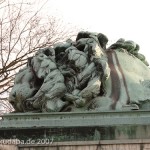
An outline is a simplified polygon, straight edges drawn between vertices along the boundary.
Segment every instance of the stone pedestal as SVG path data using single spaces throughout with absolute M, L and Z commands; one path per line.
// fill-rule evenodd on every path
M 89 143 L 97 145 L 101 143 L 106 144 L 110 144 L 112 145 L 118 143 L 124 143 L 128 144 L 132 143 L 150 143 L 149 139 L 150 137 L 150 111 L 131 111 L 115 112 L 110 111 L 108 112 L 96 112 L 74 113 L 70 112 L 62 113 L 24 113 L 10 114 L 4 115 L 0 121 L 0 140 L 5 145 L 4 140 L 8 142 L 8 139 L 11 145 L 13 143 L 9 140 L 14 140 L 14 144 L 18 145 L 18 147 L 23 147 L 37 146 L 41 145 L 44 146 L 48 145 L 54 147 L 60 145 L 89 145 Z

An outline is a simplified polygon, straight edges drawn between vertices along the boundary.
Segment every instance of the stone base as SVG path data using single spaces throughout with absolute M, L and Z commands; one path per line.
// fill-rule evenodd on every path
M 0 139 L 17 139 L 22 140 L 25 142 L 29 140 L 29 139 L 38 142 L 38 140 L 44 140 L 57 142 L 74 141 L 90 141 L 105 140 L 109 140 L 142 139 L 150 139 L 150 111 L 127 111 L 119 112 L 110 112 L 96 112 L 74 113 L 67 112 L 65 113 L 23 113 L 9 114 L 2 116 L 2 120 L 0 120 Z

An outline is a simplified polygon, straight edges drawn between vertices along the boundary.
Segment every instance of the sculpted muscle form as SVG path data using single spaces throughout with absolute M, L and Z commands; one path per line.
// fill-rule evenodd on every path
M 58 43 L 52 47 L 40 49 L 32 58 L 29 58 L 27 66 L 21 70 L 16 75 L 15 82 L 9 97 L 9 101 L 14 107 L 17 112 L 49 112 L 72 111 L 97 111 L 120 110 L 148 109 L 145 105 L 149 104 L 150 96 L 150 70 L 144 56 L 138 52 L 139 50 L 139 45 L 132 41 L 125 41 L 124 39 L 120 39 L 108 48 L 107 47 L 108 38 L 104 34 L 100 33 L 82 32 L 77 35 L 76 41 L 69 40 L 63 43 Z

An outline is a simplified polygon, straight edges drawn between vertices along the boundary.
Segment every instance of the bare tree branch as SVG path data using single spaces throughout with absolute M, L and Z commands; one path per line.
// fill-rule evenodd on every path
M 16 3 L 12 0 L 4 0 L 6 1 L 1 1 L 0 6 L 1 4 L 0 11 L 0 107 L 6 108 L 7 106 L 9 110 L 11 110 L 7 103 L 3 104 L 5 99 L 7 102 L 8 93 L 13 85 L 14 79 L 16 72 L 25 65 L 26 65 L 28 57 L 30 57 L 40 48 L 47 47 L 51 46 L 57 42 L 66 40 L 66 39 L 70 38 L 76 34 L 78 30 L 73 29 L 68 27 L 69 26 L 64 26 L 60 19 L 52 16 L 40 16 L 40 12 L 46 4 L 47 0 L 45 2 L 41 1 L 41 6 L 36 10 L 31 8 L 35 6 L 23 0 L 20 3 L 20 0 Z

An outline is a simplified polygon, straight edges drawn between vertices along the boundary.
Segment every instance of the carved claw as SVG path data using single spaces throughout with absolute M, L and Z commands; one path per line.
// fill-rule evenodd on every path
M 82 98 L 78 99 L 75 101 L 75 106 L 78 107 L 84 107 L 86 103 L 86 99 Z

